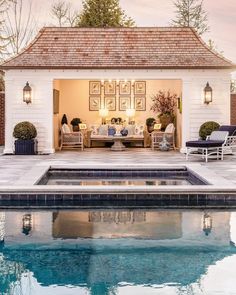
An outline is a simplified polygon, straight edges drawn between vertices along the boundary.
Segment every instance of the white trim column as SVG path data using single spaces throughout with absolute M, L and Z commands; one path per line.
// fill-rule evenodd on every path
M 191 107 L 190 102 L 191 104 L 191 99 L 192 91 L 191 93 L 192 80 L 188 79 L 183 79 L 182 84 L 182 134 L 181 147 L 180 151 L 181 153 L 185 153 L 186 149 L 185 145 L 186 141 L 190 140 L 190 115 Z
M 12 87 L 11 87 L 14 81 L 12 80 L 14 79 L 6 79 L 5 77 L 5 141 L 4 154 L 12 154 L 14 151 L 13 143 L 12 138 L 13 138 L 12 131 L 12 118 L 14 114 L 13 113 L 12 103 L 13 97 Z
M 40 153 L 44 154 L 48 154 L 55 153 L 54 142 L 54 121 L 53 102 L 53 79 L 50 79 L 46 81 L 43 81 L 44 84 L 46 84 L 47 93 L 45 93 L 46 100 L 44 100 L 44 103 L 47 105 L 46 110 L 45 118 L 48 126 L 47 130 L 45 133 L 45 137 L 44 148 L 39 151 Z

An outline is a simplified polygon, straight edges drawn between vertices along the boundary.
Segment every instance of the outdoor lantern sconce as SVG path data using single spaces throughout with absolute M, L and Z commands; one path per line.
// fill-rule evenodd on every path
M 29 84 L 28 82 L 27 82 L 23 89 L 23 103 L 24 101 L 27 105 L 32 102 L 32 89 Z
M 32 228 L 32 218 L 31 214 L 25 214 L 24 216 L 23 214 L 22 223 L 22 233 L 26 234 L 24 235 L 29 235 L 30 232 Z
M 203 230 L 206 236 L 207 236 L 211 233 L 212 227 L 212 220 L 211 216 L 207 213 L 204 213 L 203 220 Z
M 208 104 L 212 102 L 212 89 L 209 84 L 209 83 L 208 81 L 204 89 L 204 103 L 208 105 Z

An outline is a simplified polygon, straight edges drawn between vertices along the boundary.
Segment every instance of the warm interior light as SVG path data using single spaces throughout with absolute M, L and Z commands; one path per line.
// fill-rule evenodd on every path
M 126 109 L 126 113 L 127 117 L 131 118 L 135 116 L 135 109 L 129 108 L 131 109 Z
M 100 109 L 99 112 L 99 116 L 103 118 L 108 116 L 108 109 L 104 108 L 102 109 Z
M 102 119 L 102 124 L 106 124 L 106 117 L 107 117 L 109 112 L 108 109 L 104 108 L 103 108 L 99 110 L 99 115 Z

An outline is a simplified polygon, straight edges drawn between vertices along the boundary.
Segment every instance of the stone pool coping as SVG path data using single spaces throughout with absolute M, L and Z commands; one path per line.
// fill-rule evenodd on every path
M 0 195 L 5 194 L 18 194 L 16 195 L 25 194 L 29 195 L 38 194 L 65 194 L 69 195 L 78 194 L 82 194 L 86 195 L 91 194 L 146 194 L 148 195 L 153 194 L 173 194 L 171 195 L 180 194 L 184 195 L 195 194 L 212 194 L 217 195 L 221 194 L 236 195 L 236 185 L 222 177 L 218 175 L 213 171 L 199 164 L 185 163 L 187 164 L 105 164 L 48 164 L 50 163 L 45 164 L 42 162 L 35 166 L 25 174 L 17 181 L 15 182 L 13 186 L 0 186 Z M 186 168 L 194 174 L 211 184 L 208 185 L 170 186 L 107 186 L 71 186 L 39 185 L 34 184 L 40 179 L 43 174 L 47 172 L 49 168 L 60 169 L 130 169 L 166 169 L 171 168 L 175 169 Z

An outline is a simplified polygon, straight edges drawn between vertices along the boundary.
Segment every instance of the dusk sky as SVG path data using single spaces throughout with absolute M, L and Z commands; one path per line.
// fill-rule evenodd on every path
M 204 0 L 204 7 L 208 14 L 210 32 L 204 35 L 204 40 L 212 39 L 218 47 L 219 51 L 223 51 L 224 56 L 236 63 L 236 0 L 230 0 L 221 1 L 211 0 Z M 168 26 L 174 15 L 174 8 L 172 0 L 120 0 L 121 5 L 128 15 L 132 17 L 136 22 L 137 26 Z M 52 19 L 50 16 L 50 6 L 53 1 L 45 0 L 33 0 L 34 4 L 34 11 L 37 11 L 36 17 L 39 18 L 41 23 L 52 24 Z M 74 8 L 81 9 L 82 0 L 72 0 L 68 2 L 73 3 Z M 46 14 L 45 11 L 49 11 Z

